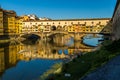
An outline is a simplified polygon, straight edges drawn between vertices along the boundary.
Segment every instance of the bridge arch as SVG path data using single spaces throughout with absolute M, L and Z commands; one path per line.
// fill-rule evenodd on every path
M 54 31 L 58 28 L 54 25 L 51 26 L 51 31 Z
M 38 34 L 32 33 L 27 33 L 23 34 L 20 34 L 21 39 L 23 37 L 24 38 L 28 38 L 30 36 L 34 36 L 40 38 L 42 37 Z
M 64 25 L 62 29 L 64 31 L 68 31 L 68 26 L 66 25 Z
M 57 27 L 57 31 L 62 31 L 62 26 L 58 25 Z

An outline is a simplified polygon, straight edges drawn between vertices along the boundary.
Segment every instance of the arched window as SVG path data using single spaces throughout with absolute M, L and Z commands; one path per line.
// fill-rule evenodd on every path
M 51 26 L 51 30 L 54 31 L 56 30 L 56 26 Z
M 94 22 L 90 22 L 93 24 L 94 24 Z
M 62 26 L 58 25 L 57 28 L 57 30 L 62 30 Z
M 98 23 L 101 24 L 101 22 Z

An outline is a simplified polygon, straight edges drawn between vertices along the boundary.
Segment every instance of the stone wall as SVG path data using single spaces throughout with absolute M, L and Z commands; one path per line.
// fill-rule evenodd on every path
M 112 21 L 112 27 L 113 25 L 112 32 L 112 40 L 119 40 L 120 38 L 120 0 L 117 0 L 117 3 L 113 14 Z

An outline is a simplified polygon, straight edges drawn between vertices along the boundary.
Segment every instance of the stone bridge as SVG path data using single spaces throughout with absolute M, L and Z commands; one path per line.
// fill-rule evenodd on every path
M 54 31 L 52 32 L 38 32 L 24 33 L 20 34 L 20 36 L 30 34 L 34 34 L 40 36 L 42 40 L 43 40 L 51 36 L 59 35 L 60 34 L 67 35 L 74 38 L 76 40 L 80 40 L 81 38 L 82 37 L 86 34 L 84 33 L 70 33 L 63 31 Z

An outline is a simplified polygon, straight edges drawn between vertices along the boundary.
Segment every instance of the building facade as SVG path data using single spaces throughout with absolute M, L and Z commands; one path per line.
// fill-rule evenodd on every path
M 18 35 L 22 33 L 48 33 L 57 31 L 60 32 L 78 33 L 100 33 L 108 23 L 110 19 L 111 18 L 101 18 L 85 19 L 70 19 L 56 20 L 48 19 L 44 20 L 40 20 L 38 19 L 34 16 L 31 16 L 35 18 L 33 20 L 30 15 L 28 16 L 26 15 L 17 17 L 16 12 L 11 10 L 6 10 L 0 9 L 0 35 Z
M 16 32 L 15 26 L 15 22 L 16 12 L 14 11 L 8 10 L 4 10 L 3 19 L 4 33 L 4 35 L 14 35 Z
M 1 7 L 0 10 L 0 36 L 5 36 L 14 35 L 16 32 L 15 26 L 15 22 L 16 12 L 11 10 L 3 10 Z
M 0 9 L 0 35 L 3 35 L 3 29 L 4 31 L 3 26 L 3 11 L 4 10 Z
M 109 22 L 110 18 L 96 18 L 94 19 L 76 19 L 60 20 L 46 20 L 40 21 L 42 20 L 30 21 L 24 21 L 23 24 L 22 33 L 27 33 L 38 32 L 36 33 L 45 32 L 60 31 L 75 32 L 85 32 L 92 33 L 90 32 L 97 33 L 101 32 L 101 31 L 105 26 Z

